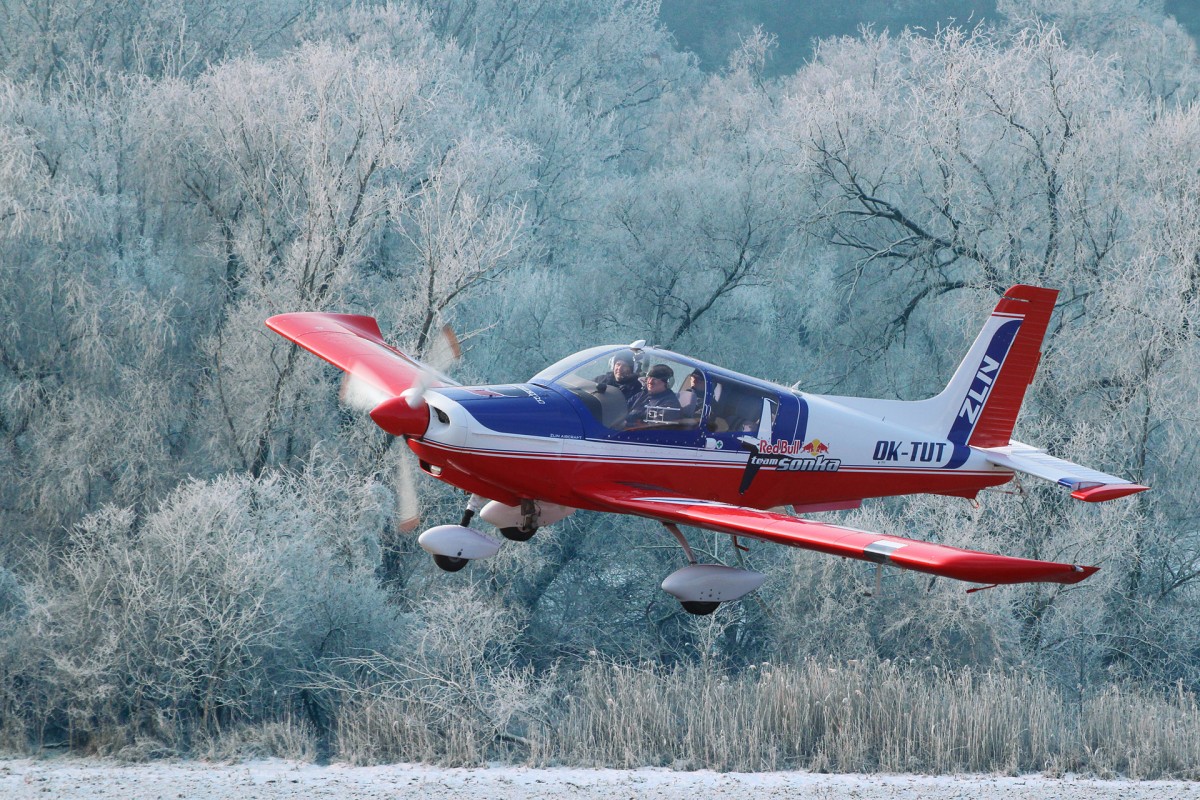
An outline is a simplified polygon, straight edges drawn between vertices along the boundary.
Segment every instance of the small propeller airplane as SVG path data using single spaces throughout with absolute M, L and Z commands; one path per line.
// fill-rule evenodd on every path
M 858 530 L 794 515 L 856 508 L 867 498 L 923 493 L 974 498 L 981 490 L 1007 483 L 1018 472 L 1059 483 L 1078 500 L 1094 502 L 1120 498 L 1149 488 L 1054 457 L 1010 438 L 1027 388 L 1033 378 L 1058 291 L 1018 284 L 1003 295 L 947 387 L 934 398 L 910 401 L 817 395 L 786 388 L 640 342 L 591 348 L 562 359 L 524 383 L 466 387 L 386 343 L 375 318 L 317 312 L 270 317 L 266 326 L 339 368 L 368 393 L 371 418 L 387 433 L 405 439 L 424 472 L 471 495 L 459 525 L 439 525 L 420 534 L 419 543 L 442 569 L 456 572 L 471 560 L 495 556 L 502 542 L 469 525 L 476 512 L 509 540 L 521 541 L 579 509 L 636 515 L 660 521 L 680 543 L 689 564 L 666 578 L 661 586 L 693 614 L 706 614 L 759 588 L 766 576 L 750 570 L 698 562 L 679 524 L 732 535 L 778 543 L 985 585 L 1043 582 L 1074 584 L 1092 575 L 1098 567 L 1010 557 Z

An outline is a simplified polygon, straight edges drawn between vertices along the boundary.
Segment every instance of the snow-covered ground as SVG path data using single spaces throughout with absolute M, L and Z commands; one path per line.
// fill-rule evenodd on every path
M 902 775 L 826 775 L 795 772 L 755 773 L 674 772 L 663 769 L 616 770 L 493 768 L 469 769 L 441 769 L 420 765 L 396 765 L 380 767 L 318 766 L 271 759 L 229 766 L 196 762 L 119 765 L 78 759 L 0 760 L 0 799 L 91 798 L 122 800 L 185 798 L 192 800 L 265 800 L 277 798 L 338 798 L 342 800 L 410 798 L 485 798 L 503 800 L 543 798 L 651 798 L 659 800 L 719 797 L 728 800 L 764 800 L 768 798 L 919 798 L 923 800 L 1061 798 L 1065 800 L 1171 800 L 1178 797 L 1200 800 L 1200 783 L 1111 781 L 1078 778 L 1014 777 L 937 777 Z

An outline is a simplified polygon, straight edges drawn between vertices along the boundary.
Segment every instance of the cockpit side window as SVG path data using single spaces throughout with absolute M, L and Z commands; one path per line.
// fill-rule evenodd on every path
M 592 415 L 606 427 L 623 427 L 628 407 L 625 391 L 637 392 L 639 385 L 636 363 L 633 365 L 632 384 L 628 389 L 623 385 L 629 383 L 629 379 L 617 380 L 618 376 L 624 378 L 622 366 L 617 366 L 617 354 L 607 354 L 583 364 L 570 372 L 559 377 L 555 383 L 567 389 L 580 399 Z
M 777 398 L 757 388 L 735 381 L 723 378 L 715 379 L 711 389 L 710 410 L 704 422 L 705 429 L 714 433 L 733 432 L 758 432 L 762 419 L 765 399 L 771 425 L 778 413 L 778 403 Z

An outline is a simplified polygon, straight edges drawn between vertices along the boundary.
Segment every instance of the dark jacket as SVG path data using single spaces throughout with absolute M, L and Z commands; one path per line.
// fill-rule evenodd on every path
M 654 395 L 646 390 L 641 391 L 634 399 L 630 406 L 630 410 L 627 416 L 627 423 L 632 424 L 643 422 L 647 407 L 654 407 L 680 409 L 680 404 L 674 391 L 666 389 Z
M 632 375 L 628 380 L 619 383 L 611 371 L 596 379 L 598 387 L 616 387 L 621 391 L 628 406 L 642 390 L 642 386 L 636 375 Z

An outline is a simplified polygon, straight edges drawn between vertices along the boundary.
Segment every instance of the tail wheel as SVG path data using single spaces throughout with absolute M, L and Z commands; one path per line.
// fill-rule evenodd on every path
M 436 565 L 443 570 L 449 572 L 456 572 L 462 569 L 469 561 L 469 559 L 436 554 L 432 556 Z
M 507 539 L 520 542 L 528 541 L 537 531 L 537 527 L 532 527 L 527 529 L 519 527 L 508 527 L 500 529 L 500 533 Z
M 710 601 L 680 601 L 684 610 L 693 615 L 700 616 L 704 616 L 712 614 L 718 607 L 721 603 Z

